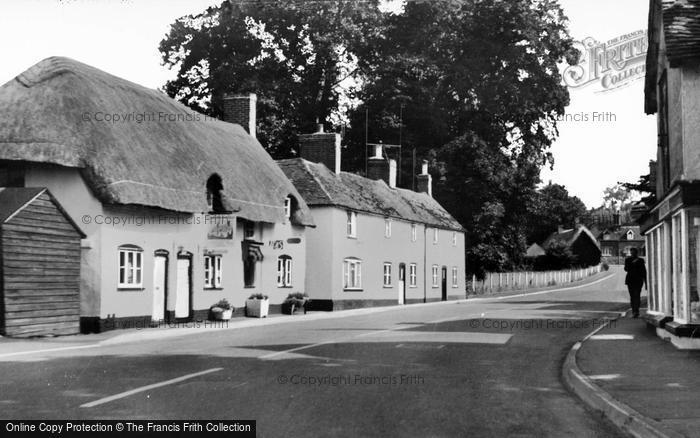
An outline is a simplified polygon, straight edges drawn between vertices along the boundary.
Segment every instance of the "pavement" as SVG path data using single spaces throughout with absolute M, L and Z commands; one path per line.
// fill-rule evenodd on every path
M 700 351 L 679 350 L 670 343 L 657 337 L 654 331 L 647 327 L 643 319 L 632 319 L 628 311 L 626 316 L 613 321 L 575 345 L 570 352 L 564 367 L 564 378 L 569 387 L 591 407 L 603 414 L 626 433 L 639 437 L 700 437 L 700 355 Z

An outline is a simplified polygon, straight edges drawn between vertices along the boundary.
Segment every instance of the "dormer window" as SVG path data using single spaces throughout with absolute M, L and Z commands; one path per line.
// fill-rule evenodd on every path
M 290 196 L 286 197 L 284 203 L 285 213 L 285 217 L 289 219 L 290 217 L 291 219 L 292 207 L 292 199 Z
M 348 237 L 353 238 L 357 238 L 357 216 L 356 212 L 351 211 L 347 211 L 347 227 L 346 231 Z
M 627 240 L 634 240 L 634 231 L 632 230 L 628 230 L 626 236 Z
M 207 199 L 207 203 L 210 213 L 218 214 L 227 213 L 222 200 L 223 186 L 221 177 L 215 173 L 210 176 L 206 183 Z

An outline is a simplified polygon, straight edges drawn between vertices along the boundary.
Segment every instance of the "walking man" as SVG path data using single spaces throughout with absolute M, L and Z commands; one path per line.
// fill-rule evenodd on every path
M 639 317 L 640 299 L 642 285 L 646 290 L 647 286 L 646 276 L 647 278 L 645 263 L 643 259 L 638 257 L 638 248 L 631 248 L 630 252 L 631 256 L 625 259 L 625 271 L 627 272 L 625 280 L 625 284 L 627 285 L 634 319 Z

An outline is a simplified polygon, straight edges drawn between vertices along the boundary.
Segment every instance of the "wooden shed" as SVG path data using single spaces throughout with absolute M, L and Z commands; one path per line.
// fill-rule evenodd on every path
M 0 188 L 0 333 L 6 336 L 24 337 L 29 336 L 74 334 L 79 332 L 80 308 L 80 277 L 81 255 L 80 239 L 85 236 L 46 188 Z

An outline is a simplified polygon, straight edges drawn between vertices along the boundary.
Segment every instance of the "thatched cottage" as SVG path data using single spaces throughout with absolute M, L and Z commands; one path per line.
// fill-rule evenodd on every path
M 272 305 L 281 303 L 288 293 L 305 290 L 305 228 L 313 224 L 308 207 L 291 182 L 251 134 L 237 124 L 207 118 L 162 94 L 70 59 L 54 57 L 41 61 L 0 88 L 0 187 L 46 187 L 85 234 L 79 255 L 66 255 L 80 258 L 80 315 L 83 332 L 167 320 L 184 321 L 206 316 L 210 306 L 224 297 L 240 310 L 252 292 L 269 294 Z M 249 131 L 254 129 L 254 96 L 239 96 L 227 102 L 229 121 L 243 123 Z

